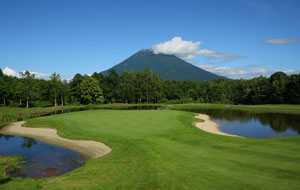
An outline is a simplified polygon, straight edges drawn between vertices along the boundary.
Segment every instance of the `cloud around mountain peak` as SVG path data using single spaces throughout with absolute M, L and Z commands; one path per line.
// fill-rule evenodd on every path
M 202 42 L 198 41 L 199 42 L 187 41 L 181 39 L 183 38 L 179 37 L 175 37 L 169 41 L 153 45 L 152 49 L 155 54 L 160 54 L 174 55 L 182 59 L 186 60 L 190 60 L 195 59 L 197 55 L 201 55 L 207 58 L 212 59 L 222 59 L 226 62 L 231 61 L 237 59 L 241 59 L 246 58 L 246 56 L 242 56 L 235 53 L 219 53 L 213 50 L 204 49 L 200 49 L 200 46 Z
M 155 54 L 159 54 L 161 53 L 163 54 L 174 55 L 182 59 L 188 60 L 190 59 L 194 59 L 198 53 L 201 42 L 184 41 L 181 37 L 174 37 L 172 40 L 157 44 L 153 45 L 152 49 Z

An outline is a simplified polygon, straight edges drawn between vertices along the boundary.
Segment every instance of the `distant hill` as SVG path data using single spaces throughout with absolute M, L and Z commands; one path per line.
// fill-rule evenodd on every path
M 175 80 L 182 81 L 187 80 L 200 81 L 198 82 L 204 81 L 208 81 L 218 79 L 223 79 L 226 77 L 219 76 L 217 75 L 202 69 L 187 62 L 173 55 L 158 54 L 154 54 L 152 50 L 141 50 L 127 59 L 102 73 L 107 76 L 109 70 L 114 69 L 117 73 L 121 74 L 125 70 L 130 72 L 144 71 L 148 66 L 153 73 L 155 72 L 159 74 L 164 80 Z

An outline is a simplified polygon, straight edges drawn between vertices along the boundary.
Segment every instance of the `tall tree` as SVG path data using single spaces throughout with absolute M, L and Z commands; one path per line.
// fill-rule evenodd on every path
M 69 86 L 70 84 L 70 91 L 73 103 L 74 102 L 80 102 L 80 91 L 79 86 L 81 82 L 82 82 L 84 78 L 81 74 L 77 73 L 73 78 L 70 83 Z
M 96 103 L 96 104 L 103 103 L 104 99 L 103 97 L 102 90 L 98 84 L 97 80 L 91 77 L 86 75 L 83 80 L 79 85 L 80 95 L 81 103 L 85 104 Z
M 141 71 L 137 71 L 139 72 L 136 72 L 135 92 L 135 94 L 136 98 L 135 98 L 137 103 L 142 103 L 143 99 L 144 101 L 145 95 L 144 91 L 146 84 L 145 86 L 144 73 Z
M 54 98 L 54 106 L 57 106 L 57 96 L 59 93 L 61 89 L 61 84 L 62 86 L 59 74 L 53 73 L 50 78 L 50 89 L 51 87 L 50 91 L 52 95 Z
M 22 105 L 22 100 L 24 100 L 23 91 L 23 84 L 24 83 L 18 82 L 15 88 L 15 96 L 17 100 L 18 98 L 19 103 L 19 107 L 23 106 Z
M 126 103 L 130 103 L 134 102 L 135 98 L 134 97 L 134 80 L 135 76 L 134 73 L 126 71 L 123 71 L 121 77 L 120 76 L 120 81 L 121 95 L 120 93 L 122 100 Z
M 62 81 L 64 82 L 60 82 L 59 88 L 60 92 L 61 104 L 61 106 L 64 106 L 64 102 L 66 101 L 64 101 L 66 93 L 68 90 L 67 80 Z
M 26 108 L 30 107 L 29 106 L 29 100 L 32 96 L 33 91 L 32 91 L 34 83 L 34 79 L 35 75 L 30 73 L 30 72 L 26 70 L 25 72 L 20 72 L 20 74 L 22 78 L 23 85 L 23 89 L 22 90 L 26 100 Z
M 286 97 L 287 103 L 294 104 L 300 104 L 300 73 L 296 75 L 296 74 L 290 76 L 290 79 L 286 89 L 287 89 Z
M 5 80 L 5 77 L 1 69 L 0 70 L 0 96 L 2 99 L 4 107 L 6 105 L 7 89 L 7 84 Z
M 111 70 L 109 70 L 109 74 L 106 76 L 105 77 L 103 83 L 103 90 L 105 97 L 106 100 L 105 101 L 109 103 L 109 102 L 113 103 L 117 101 L 119 99 L 120 95 L 119 84 L 120 86 L 120 79 L 118 73 L 113 69 Z
M 149 100 L 149 94 L 151 93 L 152 77 L 152 73 L 150 69 L 150 68 L 147 67 L 144 72 L 146 84 L 146 101 L 148 104 Z
M 286 91 L 286 86 L 288 82 L 289 78 L 288 77 L 285 73 L 281 72 L 277 72 L 273 74 L 272 74 L 270 78 L 270 79 L 271 94 L 270 95 L 272 103 L 275 103 L 280 104 L 285 102 L 285 99 L 284 99 Z
M 159 73 L 154 73 L 153 75 L 153 79 L 152 83 L 153 81 L 152 89 L 153 87 L 152 92 L 153 92 L 152 95 L 153 99 L 152 100 L 153 103 L 158 103 L 163 96 L 163 92 L 162 90 L 163 86 L 163 82 L 161 77 L 157 74 Z

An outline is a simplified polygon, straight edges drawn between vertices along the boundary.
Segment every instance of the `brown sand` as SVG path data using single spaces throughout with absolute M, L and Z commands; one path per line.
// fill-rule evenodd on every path
M 200 114 L 194 118 L 197 118 L 202 120 L 205 122 L 198 122 L 195 124 L 197 128 L 201 128 L 200 129 L 210 133 L 221 135 L 236 137 L 241 137 L 241 136 L 230 134 L 225 133 L 220 131 L 218 127 L 218 124 L 212 121 L 211 121 L 209 116 L 204 114 Z
M 72 140 L 63 138 L 57 135 L 57 131 L 55 129 L 41 128 L 32 128 L 22 127 L 20 126 L 26 122 L 23 121 L 19 121 L 21 122 L 14 122 L 3 128 L 0 131 L 1 134 L 10 135 L 14 135 L 32 138 L 50 144 L 62 147 L 73 150 L 80 153 L 81 154 L 85 157 L 88 158 L 97 158 L 105 155 L 111 152 L 111 148 L 104 144 L 99 142 L 94 141 L 80 140 Z

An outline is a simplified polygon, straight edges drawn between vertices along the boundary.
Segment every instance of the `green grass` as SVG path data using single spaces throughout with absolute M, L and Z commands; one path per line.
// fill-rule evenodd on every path
M 150 106 L 155 104 L 130 104 L 116 103 L 114 104 L 90 105 L 68 106 L 47 107 L 43 108 L 39 107 L 29 108 L 7 107 L 0 107 L 0 128 L 10 123 L 11 122 L 13 122 L 21 120 L 26 120 L 35 117 L 51 113 L 57 111 L 73 109 L 92 109 L 109 108 L 118 109 L 123 108 L 127 108 L 135 106 Z
M 23 169 L 21 165 L 23 162 L 23 158 L 18 156 L 0 156 L 0 185 L 9 181 L 12 179 L 8 174 L 8 173 Z
M 94 140 L 103 142 L 112 148 L 112 152 L 101 158 L 89 160 L 85 165 L 71 172 L 61 176 L 44 179 L 29 179 L 15 178 L 1 185 L 0 189 L 10 190 L 21 189 L 41 189 L 50 190 L 79 189 L 96 190 L 101 189 L 105 190 L 120 189 L 137 190 L 160 189 L 164 190 L 171 189 L 203 190 L 218 189 L 226 190 L 245 189 L 273 189 L 300 189 L 300 137 L 269 139 L 236 138 L 216 135 L 207 133 L 198 129 L 191 124 L 195 122 L 194 113 L 169 110 L 141 110 L 137 111 L 105 110 L 93 110 L 53 116 L 36 118 L 29 121 L 25 126 L 34 127 L 49 127 L 58 129 L 59 135 L 73 139 L 81 139 Z
M 276 104 L 256 105 L 235 105 L 223 104 L 203 103 L 192 103 L 190 104 L 176 104 L 172 105 L 172 109 L 179 110 L 200 108 L 207 109 L 236 109 L 240 110 L 245 111 L 260 113 L 265 113 L 269 112 L 276 113 L 298 114 L 300 114 L 300 105 L 280 104 Z
M 56 107 L 50 107 L 42 108 L 38 107 L 34 108 L 27 108 L 7 107 L 0 107 L 0 128 L 8 124 L 8 123 L 20 120 L 24 120 L 41 115 L 44 115 L 55 111 L 72 109 L 79 108 L 83 106 L 58 106 Z

